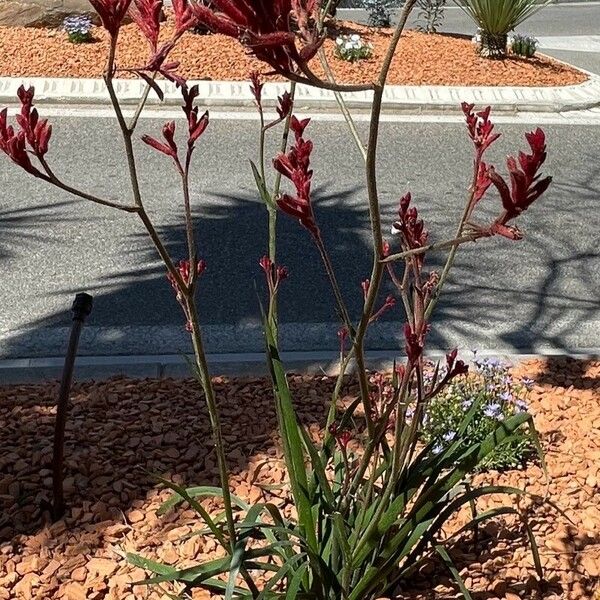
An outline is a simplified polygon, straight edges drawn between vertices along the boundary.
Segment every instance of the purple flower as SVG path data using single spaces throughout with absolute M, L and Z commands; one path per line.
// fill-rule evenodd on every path
M 500 399 L 505 402 L 509 402 L 513 399 L 513 395 L 508 391 L 504 391 L 500 396 Z
M 524 401 L 518 398 L 515 402 L 515 408 L 516 408 L 518 412 L 527 412 L 529 407 L 528 408 L 528 404 Z
M 532 389 L 535 382 L 535 381 L 529 378 L 522 378 L 521 381 L 522 385 L 527 389 L 530 390 Z
M 483 413 L 486 417 L 493 418 L 500 420 L 503 420 L 502 408 L 500 404 L 496 403 L 493 403 L 488 405 L 484 408 Z
M 442 445 L 438 443 L 432 449 L 433 454 L 436 455 L 440 454 L 444 449 Z
M 471 399 L 467 399 L 463 401 L 461 407 L 462 405 L 463 410 L 466 411 L 470 409 L 473 404 L 473 400 Z
M 456 437 L 457 433 L 454 431 L 449 431 L 443 435 L 443 440 L 448 443 L 452 442 Z

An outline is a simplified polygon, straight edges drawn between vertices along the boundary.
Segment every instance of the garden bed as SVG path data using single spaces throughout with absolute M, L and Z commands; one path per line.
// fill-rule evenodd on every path
M 543 56 L 527 59 L 512 57 L 502 61 L 487 60 L 479 57 L 471 41 L 463 37 L 447 35 L 429 35 L 408 30 L 404 35 L 392 66 L 388 83 L 398 85 L 495 86 L 562 86 L 583 83 L 588 76 L 575 69 Z M 0 27 L 0 76 L 26 77 L 31 76 L 99 78 L 102 74 L 108 50 L 108 35 L 103 29 L 93 29 L 94 43 L 72 44 L 67 41 L 66 33 L 56 30 L 10 27 Z M 236 41 L 221 35 L 196 35 L 188 32 L 170 56 L 181 62 L 180 72 L 189 79 L 230 80 L 246 80 L 252 70 L 264 70 L 264 65 L 247 56 Z M 376 30 L 350 23 L 337 23 L 339 31 L 333 31 L 325 44 L 325 49 L 338 81 L 345 83 L 361 83 L 374 81 L 391 36 L 391 30 Z M 120 66 L 140 66 L 147 61 L 147 43 L 134 24 L 123 27 L 120 39 L 118 62 Z M 334 57 L 335 37 L 340 33 L 360 33 L 365 40 L 373 45 L 373 57 L 352 64 Z M 172 23 L 164 24 L 162 35 L 167 36 L 172 32 Z M 314 59 L 314 71 L 322 73 L 319 61 Z
M 202 526 L 193 511 L 182 508 L 159 517 L 155 511 L 169 494 L 156 488 L 147 471 L 193 485 L 217 484 L 216 460 L 211 450 L 208 418 L 195 381 L 118 379 L 75 385 L 67 430 L 66 472 L 67 517 L 53 525 L 45 524 L 39 502 L 48 497 L 56 384 L 0 387 L 0 428 L 2 435 L 0 469 L 0 600 L 25 598 L 82 600 L 167 598 L 156 589 L 130 586 L 146 574 L 128 564 L 118 553 L 125 549 L 181 567 L 215 556 L 215 543 L 186 535 Z M 600 507 L 597 500 L 600 489 L 600 361 L 555 360 L 526 362 L 517 368 L 518 374 L 537 380 L 531 396 L 531 408 L 546 451 L 550 476 L 549 497 L 554 506 L 521 500 L 521 508 L 528 507 L 529 519 L 538 541 L 548 586 L 539 596 L 532 560 L 522 528 L 512 520 L 493 520 L 483 529 L 477 553 L 470 539 L 462 540 L 451 552 L 475 598 L 516 600 L 520 598 L 593 599 L 600 590 Z M 239 496 L 254 502 L 265 496 L 279 506 L 285 503 L 284 491 L 265 491 L 260 484 L 281 484 L 285 477 L 275 433 L 276 425 L 270 381 L 263 379 L 243 380 L 215 378 L 216 393 L 220 401 L 230 464 L 234 473 L 230 483 Z M 301 417 L 315 437 L 324 420 L 324 407 L 335 383 L 331 378 L 295 376 L 290 379 Z M 457 592 L 441 568 L 433 563 L 402 592 L 402 598 L 443 600 L 457 597 Z M 540 465 L 532 463 L 525 469 L 477 475 L 476 484 L 484 481 L 524 487 L 533 494 L 545 493 L 545 479 Z M 348 402 L 357 392 L 354 382 L 348 381 L 342 394 Z M 513 501 L 504 497 L 481 502 L 478 508 Z M 462 513 L 448 525 L 450 531 L 469 517 Z M 219 506 L 206 501 L 207 509 L 217 511 Z M 208 598 L 200 593 L 193 598 Z

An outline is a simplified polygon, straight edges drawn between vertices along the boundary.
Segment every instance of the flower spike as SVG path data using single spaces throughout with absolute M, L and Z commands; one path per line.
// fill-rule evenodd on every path
M 320 239 L 320 232 L 316 222 L 311 199 L 311 184 L 313 172 L 310 168 L 310 157 L 314 146 L 310 140 L 305 140 L 302 136 L 309 120 L 300 122 L 292 116 L 292 128 L 296 136 L 295 144 L 291 148 L 287 154 L 281 153 L 274 159 L 273 163 L 276 170 L 293 183 L 296 189 L 296 196 L 282 194 L 277 201 L 279 208 L 288 215 L 298 219 L 301 225 L 309 231 L 315 240 Z
M 132 0 L 89 0 L 91 5 L 96 11 L 100 17 L 102 24 L 113 38 L 117 35 L 130 6 Z
M 300 71 L 308 72 L 308 62 L 314 57 L 324 41 L 324 37 L 318 30 L 319 3 L 313 0 L 231 0 L 212 0 L 210 8 L 200 3 L 195 3 L 193 7 L 197 20 L 213 31 L 239 40 L 258 59 L 270 65 L 274 72 L 284 75 L 293 75 Z

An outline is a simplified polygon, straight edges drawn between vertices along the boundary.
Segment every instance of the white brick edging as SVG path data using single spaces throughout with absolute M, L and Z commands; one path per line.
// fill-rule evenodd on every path
M 405 112 L 453 111 L 458 109 L 462 101 L 483 105 L 491 105 L 497 110 L 517 112 L 558 112 L 588 109 L 600 105 L 600 76 L 590 73 L 587 81 L 581 84 L 561 87 L 463 87 L 437 86 L 386 86 L 383 110 L 394 113 Z M 104 82 L 100 79 L 83 79 L 28 77 L 21 78 L 0 77 L 0 106 L 16 103 L 16 90 L 22 84 L 36 86 L 36 101 L 47 103 L 108 105 L 109 99 Z M 243 107 L 252 105 L 253 99 L 248 82 L 232 81 L 196 81 L 200 92 L 198 101 L 200 105 L 227 107 Z M 297 89 L 298 104 L 301 108 L 314 109 L 335 107 L 336 103 L 333 93 L 329 91 L 300 85 Z M 136 104 L 143 92 L 146 84 L 139 80 L 115 80 L 117 95 L 124 104 Z M 277 99 L 288 87 L 286 83 L 266 83 L 263 92 L 266 106 L 273 106 Z M 348 105 L 353 108 L 369 108 L 372 92 L 354 92 L 345 94 Z M 181 104 L 181 96 L 173 83 L 162 81 L 158 83 L 165 93 L 164 104 L 171 106 Z M 149 103 L 155 105 L 161 102 L 152 93 Z

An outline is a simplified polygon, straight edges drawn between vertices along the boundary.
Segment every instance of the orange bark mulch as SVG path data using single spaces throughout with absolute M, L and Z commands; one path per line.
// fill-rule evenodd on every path
M 0 600 L 162 600 L 167 597 L 158 589 L 131 585 L 145 577 L 144 570 L 128 565 L 121 552 L 130 551 L 182 568 L 219 556 L 214 539 L 190 534 L 204 526 L 196 514 L 185 505 L 160 517 L 156 510 L 169 496 L 147 473 L 157 473 L 187 485 L 218 484 L 208 416 L 196 381 L 115 379 L 74 385 L 66 433 L 65 494 L 68 507 L 65 517 L 52 525 L 41 509 L 51 487 L 52 436 L 58 384 L 0 386 Z M 482 527 L 477 552 L 470 538 L 449 549 L 475 600 L 600 600 L 600 360 L 534 359 L 518 366 L 513 374 L 537 380 L 531 396 L 531 410 L 541 437 L 549 472 L 549 504 L 505 496 L 479 499 L 478 511 L 514 503 L 527 514 L 539 547 L 546 583 L 540 590 L 524 530 L 511 516 L 495 518 Z M 268 501 L 284 507 L 287 491 L 276 486 L 285 481 L 281 450 L 277 439 L 272 387 L 268 379 L 215 379 L 231 475 L 230 484 L 234 492 L 249 502 Z M 336 379 L 295 375 L 289 378 L 301 420 L 313 436 L 318 436 Z M 460 596 L 442 566 L 431 563 L 399 593 L 397 600 L 451 600 Z M 540 465 L 533 462 L 522 469 L 478 474 L 474 485 L 496 484 L 521 487 L 538 496 L 546 492 L 546 481 Z M 342 390 L 343 402 L 351 402 L 359 390 L 351 379 Z M 467 511 L 450 520 L 449 530 L 462 525 L 471 518 Z M 220 513 L 219 504 L 211 499 L 203 502 L 209 513 Z M 197 590 L 193 600 L 208 600 L 210 595 Z
M 408 30 L 404 35 L 392 66 L 388 83 L 399 85 L 506 86 L 561 86 L 582 83 L 587 79 L 587 74 L 543 56 L 527 59 L 511 57 L 500 62 L 481 58 L 469 39 L 448 35 L 430 35 Z M 0 76 L 39 76 L 101 78 L 108 47 L 108 37 L 105 31 L 97 28 L 93 30 L 94 42 L 87 44 L 70 44 L 64 32 L 57 30 L 14 27 L 0 27 Z M 246 80 L 252 70 L 266 70 L 264 65 L 246 54 L 238 42 L 222 35 L 199 35 L 187 33 L 171 55 L 174 60 L 181 61 L 180 74 L 189 79 L 228 80 Z M 377 30 L 347 22 L 337 22 L 338 31 L 332 31 L 325 44 L 326 52 L 339 83 L 367 83 L 375 80 L 391 35 L 391 30 Z M 119 47 L 118 62 L 122 67 L 140 66 L 147 61 L 148 45 L 134 24 L 122 27 Z M 339 33 L 360 33 L 363 39 L 373 45 L 373 57 L 352 64 L 334 57 L 335 37 Z M 172 33 L 173 25 L 169 19 L 162 27 L 165 40 Z M 316 58 L 313 66 L 316 73 L 323 74 L 319 62 Z

